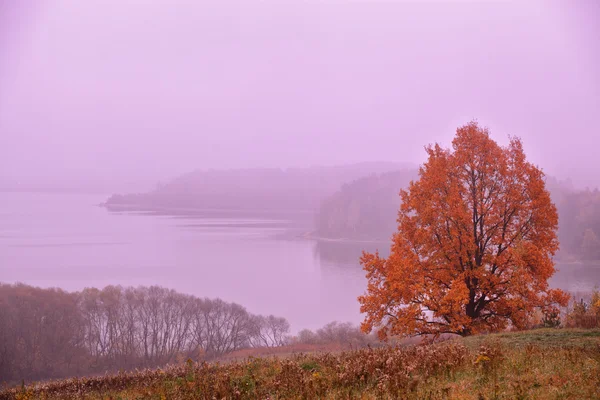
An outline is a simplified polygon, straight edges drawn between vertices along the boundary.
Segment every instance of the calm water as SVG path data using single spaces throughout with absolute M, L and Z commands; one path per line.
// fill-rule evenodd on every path
M 198 296 L 217 297 L 244 305 L 250 312 L 286 316 L 296 331 L 305 327 L 314 329 L 334 320 L 359 322 L 360 318 L 356 298 L 364 289 L 365 284 L 360 269 L 332 263 L 319 257 L 316 242 L 307 240 L 276 238 L 288 230 L 290 223 L 284 220 L 220 215 L 189 218 L 148 215 L 113 213 L 95 205 L 105 200 L 106 196 L 69 194 L 0 193 L 0 282 L 18 282 L 45 287 L 56 286 L 70 290 L 78 290 L 88 286 L 101 287 L 111 284 L 132 285 L 160 285 Z
M 308 215 L 301 224 L 279 216 L 252 216 L 230 213 L 207 212 L 193 217 L 177 217 L 110 212 L 97 206 L 107 196 L 97 195 L 30 193 L 0 193 L 0 282 L 20 282 L 43 287 L 56 286 L 69 290 L 78 290 L 88 286 L 101 287 L 111 284 L 132 285 L 160 285 L 198 296 L 217 297 L 244 305 L 250 312 L 285 316 L 290 322 L 294 331 L 304 328 L 314 329 L 334 320 L 360 322 L 356 297 L 364 292 L 365 280 L 357 261 L 361 249 L 388 248 L 387 244 L 353 244 L 334 242 L 319 242 L 295 238 L 288 231 L 307 229 Z M 575 291 L 586 291 L 600 283 L 600 266 L 584 265 L 559 265 L 560 272 L 553 278 L 552 285 Z

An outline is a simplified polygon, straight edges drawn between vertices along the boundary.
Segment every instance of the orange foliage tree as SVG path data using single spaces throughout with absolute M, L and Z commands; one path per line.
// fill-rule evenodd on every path
M 569 296 L 560 290 L 550 289 L 547 281 L 555 272 L 552 257 L 558 249 L 557 231 L 558 217 L 556 209 L 545 186 L 544 173 L 526 160 L 521 141 L 514 137 L 504 148 L 491 139 L 488 131 L 471 122 L 457 130 L 451 149 L 445 149 L 437 145 L 427 147 L 428 161 L 419 169 L 419 179 L 400 193 L 402 201 L 398 218 L 398 231 L 393 236 L 390 256 L 386 260 L 377 254 L 364 253 L 361 259 L 368 281 L 367 293 L 359 297 L 362 312 L 367 315 L 361 327 L 366 333 L 377 327 L 381 338 L 391 335 L 406 336 L 449 333 L 463 335 L 500 330 L 509 326 L 523 328 L 533 310 L 539 307 L 546 312 L 556 311 L 556 305 L 566 305 Z

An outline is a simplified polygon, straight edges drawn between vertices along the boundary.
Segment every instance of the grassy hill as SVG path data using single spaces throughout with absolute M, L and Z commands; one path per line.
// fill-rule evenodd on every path
M 505 333 L 451 340 L 435 345 L 392 348 L 365 349 L 336 353 L 317 353 L 289 355 L 285 357 L 250 358 L 245 361 L 222 364 L 197 364 L 187 363 L 162 370 L 153 370 L 102 377 L 66 380 L 29 386 L 0 392 L 0 399 L 202 399 L 381 399 L 600 399 L 600 330 L 541 329 L 516 333 Z

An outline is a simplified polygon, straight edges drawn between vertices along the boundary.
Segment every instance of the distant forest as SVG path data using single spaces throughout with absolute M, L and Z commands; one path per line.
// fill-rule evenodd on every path
M 163 211 L 170 213 L 188 213 L 197 210 L 213 209 L 245 211 L 255 213 L 287 213 L 298 212 L 301 219 L 314 219 L 314 236 L 319 238 L 370 241 L 388 241 L 396 228 L 396 218 L 400 202 L 399 191 L 419 176 L 417 170 L 401 163 L 372 162 L 341 166 L 279 169 L 249 169 L 196 171 L 179 177 L 165 184 L 160 184 L 151 192 L 135 194 L 113 195 L 104 204 L 110 210 Z M 596 190 L 577 190 L 570 183 L 547 177 L 547 187 L 559 211 L 559 236 L 561 247 L 558 257 L 564 261 L 600 260 L 600 192 Z
M 410 169 L 370 175 L 345 184 L 334 194 L 322 201 L 320 208 L 316 216 L 316 232 L 319 237 L 334 239 L 371 240 L 388 240 L 396 229 L 396 220 L 400 202 L 399 192 L 401 188 L 407 187 L 410 181 L 417 178 L 417 170 Z
M 364 177 L 342 186 L 340 190 L 323 201 L 316 217 L 317 234 L 322 238 L 361 240 L 389 240 L 396 229 L 396 219 L 400 203 L 399 190 L 408 187 L 410 181 L 417 177 L 417 170 L 402 170 Z M 560 250 L 558 257 L 564 261 L 591 260 L 600 260 L 600 192 L 596 189 L 577 190 L 568 182 L 560 181 L 548 176 L 545 183 L 559 212 L 559 230 Z
M 340 166 L 279 169 L 244 169 L 196 171 L 179 177 L 165 184 L 159 184 L 155 190 L 147 193 L 114 195 L 104 203 L 110 209 L 160 210 L 167 209 L 172 211 L 190 209 L 229 209 L 259 211 L 269 210 L 274 211 L 308 211 L 312 213 L 319 207 L 322 200 L 336 192 L 343 183 L 353 181 L 363 176 L 397 170 L 406 164 L 383 162 L 373 162 Z

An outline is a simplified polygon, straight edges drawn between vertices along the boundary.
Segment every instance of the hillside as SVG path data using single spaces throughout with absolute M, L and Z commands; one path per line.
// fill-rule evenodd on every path
M 245 169 L 196 171 L 181 176 L 165 184 L 161 184 L 153 191 L 146 193 L 113 195 L 104 204 L 110 209 L 165 210 L 181 210 L 216 209 L 289 211 L 296 210 L 313 211 L 317 209 L 321 201 L 335 192 L 343 184 L 367 175 L 393 171 L 403 167 L 403 163 L 379 162 L 367 162 L 341 166 L 277 169 Z
M 517 333 L 506 333 L 457 339 L 434 345 L 398 348 L 365 349 L 339 353 L 299 354 L 283 358 L 251 358 L 245 361 L 226 364 L 194 364 L 190 362 L 162 370 L 152 370 L 101 377 L 67 380 L 23 387 L 0 392 L 0 399 L 97 399 L 116 398 L 123 399 L 160 398 L 177 399 L 257 399 L 275 398 L 298 399 L 315 398 L 330 399 L 351 398 L 374 399 L 563 399 L 597 399 L 600 385 L 600 330 L 543 329 Z

